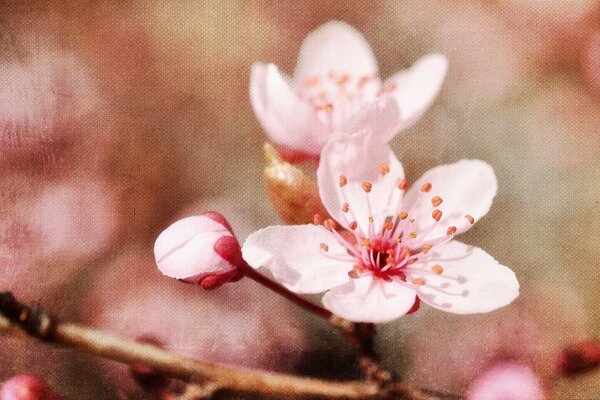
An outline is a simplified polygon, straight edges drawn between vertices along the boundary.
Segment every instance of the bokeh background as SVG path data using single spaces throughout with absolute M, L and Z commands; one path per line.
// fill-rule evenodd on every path
M 405 68 L 426 53 L 441 52 L 449 58 L 449 74 L 438 99 L 421 121 L 391 143 L 412 180 L 434 165 L 478 157 L 494 166 L 501 187 L 490 214 L 460 240 L 482 247 L 516 272 L 523 292 L 513 305 L 487 315 L 455 316 L 424 307 L 416 314 L 379 327 L 378 347 L 386 363 L 408 383 L 461 394 L 479 373 L 498 362 L 512 360 L 531 366 L 558 399 L 600 399 L 600 376 L 596 371 L 566 379 L 556 374 L 555 357 L 564 346 L 582 338 L 600 338 L 600 245 L 600 6 L 593 0 L 422 1 L 212 1 L 42 2 L 0 1 L 0 290 L 11 290 L 22 299 L 41 302 L 55 314 L 134 338 L 148 333 L 175 351 L 209 360 L 339 379 L 359 376 L 352 352 L 336 332 L 248 281 L 208 292 L 164 278 L 155 268 L 151 249 L 158 233 L 178 217 L 213 209 L 227 215 L 241 240 L 255 229 L 278 223 L 263 184 L 261 147 L 266 138 L 252 112 L 248 92 L 249 72 L 253 61 L 273 62 L 291 74 L 302 38 L 319 25 L 333 19 L 346 21 L 362 32 L 373 47 L 383 78 Z M 0 338 L 0 380 L 22 371 L 37 372 L 68 398 L 89 399 L 145 398 L 121 366 L 69 351 L 9 338 Z

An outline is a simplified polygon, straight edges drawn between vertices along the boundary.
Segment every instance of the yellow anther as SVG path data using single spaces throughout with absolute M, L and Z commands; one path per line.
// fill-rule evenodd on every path
M 440 220 L 443 214 L 441 210 L 437 209 L 435 209 L 432 213 L 432 217 L 436 222 Z
M 411 232 L 408 234 L 409 238 L 414 239 L 417 237 L 417 233 L 415 232 Z
M 442 266 L 438 264 L 436 264 L 431 268 L 433 272 L 439 275 L 443 273 L 444 270 Z
M 408 216 L 408 215 L 407 211 L 401 211 L 399 215 L 400 219 L 405 220 Z
M 372 184 L 369 182 L 365 182 L 362 184 L 362 188 L 365 192 L 369 193 L 372 189 Z
M 401 179 L 398 185 L 398 189 L 406 191 L 409 187 L 409 183 L 408 179 L 404 178 L 402 179 Z
M 438 207 L 441 203 L 442 205 L 443 200 L 442 198 L 438 196 L 434 196 L 431 201 L 431 202 L 434 207 Z
M 380 173 L 382 176 L 385 175 L 390 172 L 390 169 L 389 164 L 385 163 L 384 163 L 380 165 L 379 169 Z
M 432 184 L 428 182 L 426 183 L 424 183 L 421 187 L 421 191 L 424 192 L 429 192 L 431 190 L 432 186 Z
M 424 278 L 414 278 L 412 281 L 413 284 L 420 286 L 425 285 L 426 282 Z
M 339 178 L 339 186 L 342 187 L 346 185 L 347 183 L 347 179 L 344 175 L 340 175 Z

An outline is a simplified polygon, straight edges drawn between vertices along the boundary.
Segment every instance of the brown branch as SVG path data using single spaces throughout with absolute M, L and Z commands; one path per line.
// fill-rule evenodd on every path
M 104 358 L 128 364 L 144 364 L 171 377 L 194 383 L 200 383 L 211 389 L 211 393 L 250 394 L 286 398 L 309 397 L 327 399 L 381 399 L 434 400 L 457 399 L 457 397 L 442 397 L 401 383 L 391 383 L 382 388 L 375 383 L 354 381 L 343 382 L 301 377 L 271 372 L 215 364 L 184 357 L 152 345 L 127 340 L 111 334 L 72 323 L 56 323 L 38 307 L 30 308 L 18 302 L 8 293 L 0 293 L 0 330 L 0 334 L 34 338 L 76 349 Z

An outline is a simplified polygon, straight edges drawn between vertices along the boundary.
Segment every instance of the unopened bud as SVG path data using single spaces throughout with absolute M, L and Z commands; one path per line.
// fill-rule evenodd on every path
M 564 374 L 572 374 L 589 370 L 600 366 L 600 342 L 593 340 L 585 340 L 580 342 L 574 343 L 566 347 L 559 355 L 557 362 L 557 367 L 560 372 Z
M 241 276 L 238 272 L 238 266 L 242 264 L 241 248 L 228 222 L 222 215 L 215 212 L 207 212 L 197 216 L 187 217 L 174 223 L 161 233 L 155 243 L 154 251 L 157 265 L 159 269 L 164 275 L 199 285 L 206 289 L 212 289 L 230 281 L 238 280 Z
M 0 389 L 0 400 L 60 400 L 60 397 L 52 391 L 52 390 L 44 380 L 34 375 L 28 374 L 20 374 L 22 375 L 17 375 L 7 380 Z
M 166 375 L 147 366 L 140 363 L 130 365 L 130 373 L 132 377 L 142 389 L 149 392 L 158 391 L 164 389 L 169 385 L 169 381 Z M 155 345 L 155 346 L 162 347 L 163 343 L 155 337 L 148 335 L 143 335 L 136 339 L 137 342 Z

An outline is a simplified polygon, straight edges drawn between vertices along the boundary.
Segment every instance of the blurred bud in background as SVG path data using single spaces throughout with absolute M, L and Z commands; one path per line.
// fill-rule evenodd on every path
M 467 393 L 467 400 L 543 400 L 547 398 L 545 394 L 540 380 L 531 369 L 524 365 L 511 362 L 504 362 L 493 366 L 485 370 L 471 385 Z
M 8 379 L 0 388 L 0 400 L 60 400 L 59 396 L 55 394 L 45 381 L 35 375 L 27 374 L 21 374 Z

